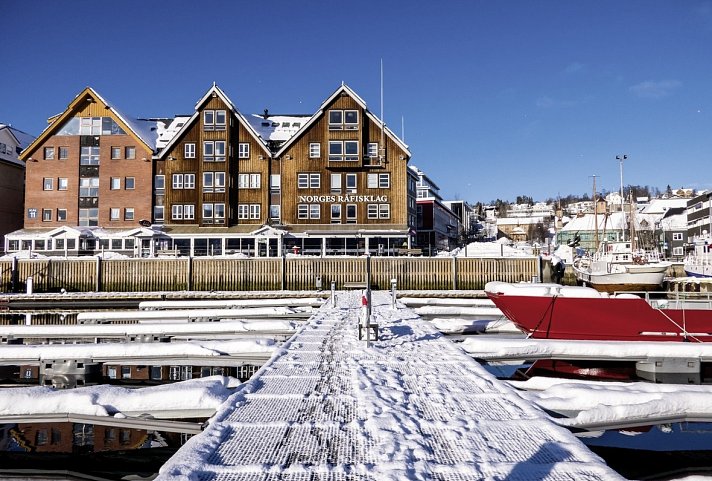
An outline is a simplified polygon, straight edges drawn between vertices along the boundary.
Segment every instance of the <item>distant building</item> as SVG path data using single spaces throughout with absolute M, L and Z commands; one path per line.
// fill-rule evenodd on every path
M 458 235 L 461 229 L 459 218 L 444 204 L 437 185 L 427 174 L 411 164 L 410 169 L 419 178 L 416 184 L 417 194 L 417 229 L 416 244 L 423 249 L 425 254 L 431 255 L 439 251 L 450 251 L 458 245 Z
M 687 212 L 685 207 L 673 207 L 666 210 L 659 222 L 659 231 L 661 248 L 660 251 L 666 259 L 678 261 L 682 260 L 685 255 L 685 245 L 687 241 Z
M 700 193 L 694 197 L 687 200 L 687 240 L 690 251 L 695 243 L 702 243 L 706 241 L 709 244 L 712 237 L 712 191 L 706 191 Z
M 20 152 L 25 149 L 35 138 L 9 125 L 0 123 L 0 240 L 4 243 L 4 236 L 8 233 L 23 227 L 23 207 L 25 183 L 25 162 L 19 159 Z
M 476 213 L 470 204 L 463 200 L 454 200 L 450 201 L 443 201 L 443 204 L 449 208 L 457 217 L 460 223 L 459 228 L 460 228 L 459 237 L 460 241 L 467 243 L 474 241 L 477 234 L 478 226 L 478 221 Z

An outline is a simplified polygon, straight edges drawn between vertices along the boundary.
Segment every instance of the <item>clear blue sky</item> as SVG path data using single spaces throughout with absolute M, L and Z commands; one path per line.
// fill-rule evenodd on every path
M 344 81 L 358 93 L 373 112 L 380 116 L 380 60 L 385 64 L 385 121 L 399 136 L 404 118 L 406 141 L 413 155 L 411 162 L 431 174 L 444 197 L 486 202 L 498 198 L 513 200 L 518 195 L 529 195 L 537 199 L 591 191 L 591 174 L 602 189 L 618 190 L 620 182 L 616 154 L 628 154 L 624 169 L 625 183 L 666 187 L 712 188 L 712 1 L 641 0 L 519 1 L 339 1 L 84 1 L 1 0 L 0 121 L 36 135 L 44 128 L 47 117 L 62 112 L 80 90 L 89 85 L 128 114 L 139 117 L 191 113 L 195 103 L 215 80 L 243 113 L 311 113 Z

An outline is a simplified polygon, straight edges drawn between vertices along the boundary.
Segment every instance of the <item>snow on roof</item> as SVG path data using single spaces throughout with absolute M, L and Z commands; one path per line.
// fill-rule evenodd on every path
M 541 223 L 545 220 L 542 216 L 530 216 L 528 217 L 503 217 L 497 218 L 497 225 L 527 225 Z
M 124 114 L 110 102 L 105 99 L 93 89 L 89 88 L 92 93 L 107 106 L 108 109 L 114 112 L 127 127 L 141 140 L 154 151 L 156 150 L 156 142 L 158 138 L 158 128 L 156 120 L 144 120 L 135 118 Z
M 190 118 L 190 116 L 178 115 L 171 119 L 156 119 L 157 131 L 158 136 L 156 142 L 156 149 L 160 150 L 165 147 L 181 128 Z
M 659 199 L 655 198 L 657 199 L 652 199 L 649 203 L 644 206 L 641 212 L 645 214 L 664 214 L 668 210 L 672 208 L 686 207 L 688 199 L 682 198 L 677 198 Z
M 9 132 L 13 135 L 18 142 L 20 148 L 24 149 L 28 146 L 34 141 L 35 137 L 22 131 L 15 128 L 8 124 L 4 124 L 0 123 L 0 129 L 7 128 Z
M 264 140 L 281 142 L 289 140 L 310 119 L 311 115 L 306 114 L 286 115 L 275 115 L 269 114 L 266 119 L 263 115 L 253 114 L 245 117 L 260 137 Z
M 593 214 L 586 214 L 572 218 L 559 232 L 574 231 L 594 231 L 596 223 L 594 218 L 597 217 L 599 231 L 612 231 L 624 229 L 627 225 L 623 214 L 619 212 L 617 212 L 607 215 L 600 214 L 596 216 Z

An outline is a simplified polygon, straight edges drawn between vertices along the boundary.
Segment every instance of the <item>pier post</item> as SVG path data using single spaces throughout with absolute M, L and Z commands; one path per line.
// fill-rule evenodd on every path
M 336 291 L 335 287 L 336 285 L 335 281 L 331 281 L 331 304 L 332 308 L 335 308 L 336 306 Z
M 12 258 L 11 279 L 11 284 L 10 288 L 12 293 L 18 292 L 19 288 L 19 275 L 18 260 L 17 256 Z
M 397 279 L 393 278 L 392 280 L 391 278 L 391 306 L 394 311 L 396 308 L 396 295 Z
M 458 289 L 458 284 L 457 279 L 458 275 L 457 268 L 457 257 L 453 255 L 452 260 L 452 287 L 453 291 Z
M 193 276 L 193 271 L 192 267 L 193 267 L 192 257 L 190 254 L 187 259 L 188 266 L 187 267 L 187 290 L 190 291 L 192 290 L 193 282 L 192 278 Z
M 95 291 L 97 292 L 101 292 L 102 285 L 101 284 L 101 275 L 102 277 L 101 268 L 101 262 L 102 258 L 98 255 L 96 258 L 96 266 L 95 273 L 96 277 L 95 284 Z

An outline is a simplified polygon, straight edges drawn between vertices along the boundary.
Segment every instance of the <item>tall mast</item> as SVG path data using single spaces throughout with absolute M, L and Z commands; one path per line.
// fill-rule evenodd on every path
M 623 192 L 624 194 L 623 183 L 623 161 L 627 159 L 627 155 L 623 154 L 624 155 L 617 155 L 616 158 L 619 162 L 620 174 L 620 206 L 621 213 L 623 220 L 623 222 L 621 226 L 622 238 L 621 240 L 625 241 L 625 214 L 623 213 L 624 199 Z
M 598 232 L 598 219 L 597 208 L 596 185 L 596 179 L 597 175 L 593 174 L 595 175 L 590 176 L 593 178 L 593 197 L 594 219 L 594 253 L 598 250 L 599 243 Z
M 383 151 L 381 158 L 382 162 L 385 162 L 386 147 L 385 144 L 385 131 L 384 108 L 384 100 L 383 77 L 383 60 L 381 57 L 380 66 L 380 90 L 381 112 L 381 143 L 380 147 Z

